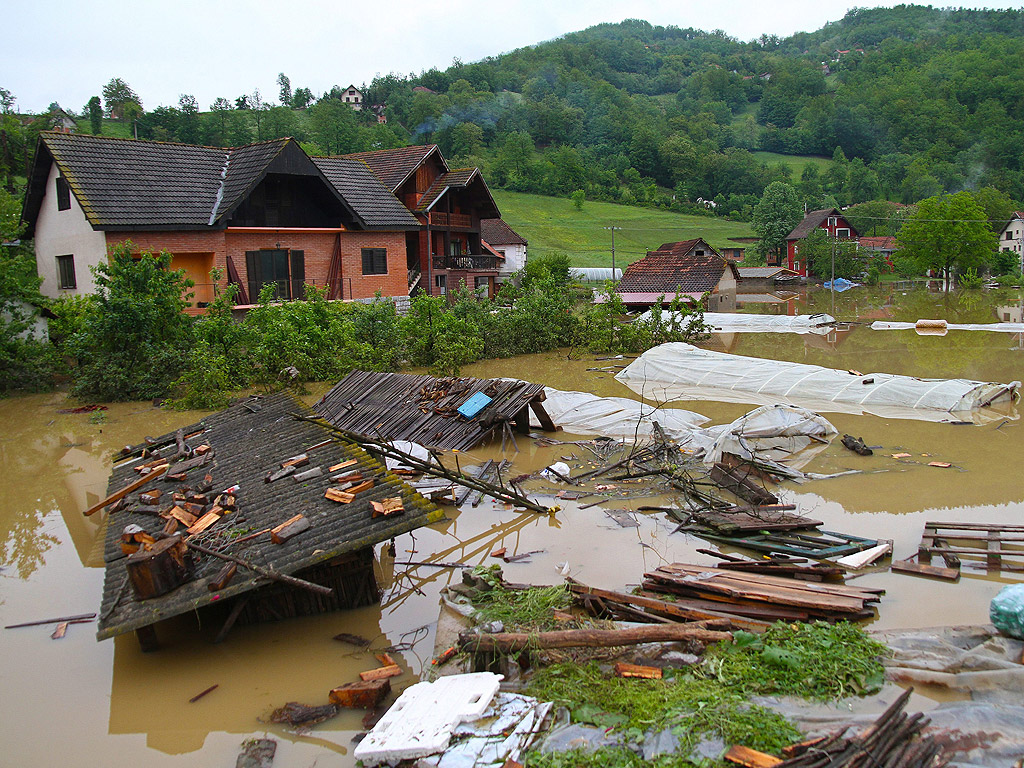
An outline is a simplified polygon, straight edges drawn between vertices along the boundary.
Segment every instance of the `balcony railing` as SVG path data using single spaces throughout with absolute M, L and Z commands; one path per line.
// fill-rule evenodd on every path
M 500 258 L 490 255 L 463 255 L 459 256 L 434 256 L 432 260 L 432 269 L 437 270 L 480 271 L 495 271 L 499 269 Z
M 429 222 L 431 226 L 447 227 L 468 228 L 472 228 L 472 219 L 471 215 L 453 213 L 439 212 L 429 212 Z

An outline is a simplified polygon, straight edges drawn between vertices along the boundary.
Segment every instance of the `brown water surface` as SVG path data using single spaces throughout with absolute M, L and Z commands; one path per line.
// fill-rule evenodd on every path
M 507 577 L 518 582 L 555 583 L 565 562 L 576 579 L 617 590 L 639 582 L 645 570 L 669 561 L 713 561 L 693 551 L 709 542 L 671 532 L 676 525 L 658 513 L 635 513 L 637 527 L 621 527 L 604 510 L 662 503 L 655 499 L 634 499 L 584 509 L 569 501 L 554 515 L 523 513 L 489 501 L 448 512 L 448 520 L 398 540 L 396 558 L 378 552 L 384 598 L 380 606 L 259 626 L 237 627 L 223 645 L 210 644 L 217 627 L 199 626 L 195 616 L 182 616 L 161 629 L 164 650 L 142 655 L 133 635 L 98 643 L 94 624 L 71 625 L 65 638 L 51 641 L 52 626 L 2 630 L 2 766 L 232 766 L 242 740 L 269 734 L 280 742 L 274 766 L 351 765 L 351 737 L 360 730 L 361 714 L 346 713 L 302 735 L 262 721 L 284 702 L 324 703 L 329 689 L 378 664 L 371 653 L 331 639 L 344 631 L 372 638 L 375 650 L 394 644 L 406 650 L 394 654 L 407 673 L 394 681 L 399 690 L 410 684 L 431 656 L 439 590 L 459 575 L 455 569 L 404 565 L 429 559 L 447 563 L 484 564 L 493 548 L 506 547 L 509 553 L 537 552 L 527 561 L 503 565 Z M 113 404 L 103 417 L 56 413 L 70 404 L 62 393 L 0 400 L 3 506 L 0 510 L 0 621 L 5 624 L 98 610 L 102 585 L 101 517 L 80 514 L 104 494 L 113 450 L 196 421 L 203 414 L 166 412 L 141 403 Z M 896 558 L 914 553 L 925 520 L 1019 523 L 1024 519 L 1024 484 L 1017 465 L 1024 452 L 1024 430 L 1014 408 L 1007 417 L 979 427 L 826 413 L 840 431 L 860 435 L 870 445 L 883 446 L 871 457 L 855 456 L 834 440 L 805 469 L 823 474 L 855 468 L 863 473 L 784 486 L 781 494 L 833 530 L 894 541 Z M 952 331 L 943 338 L 855 326 L 824 338 L 774 334 L 740 334 L 709 340 L 709 346 L 730 352 L 870 371 L 1005 381 L 1024 378 L 1024 342 L 1015 334 Z M 883 572 L 862 575 L 856 583 L 886 588 L 874 627 L 905 627 L 986 622 L 989 599 L 1014 575 L 967 571 L 957 585 Z M 849 320 L 944 318 L 952 322 L 993 322 L 1022 304 L 1020 293 L 943 295 L 886 288 L 836 295 L 836 316 Z M 511 376 L 601 395 L 636 397 L 608 373 L 585 369 L 616 364 L 563 351 L 471 365 L 463 373 L 480 377 Z M 584 466 L 591 455 L 575 445 L 541 448 L 521 436 L 513 473 L 527 473 L 566 456 L 570 466 Z M 690 402 L 678 404 L 723 424 L 750 409 L 735 403 Z M 798 312 L 831 311 L 832 295 L 819 291 L 792 303 Z M 498 456 L 500 443 L 461 456 L 462 466 Z M 192 705 L 187 700 L 215 683 L 219 688 Z M 926 466 L 933 459 L 953 463 L 949 470 Z M 890 458 L 899 451 L 913 454 L 905 461 Z

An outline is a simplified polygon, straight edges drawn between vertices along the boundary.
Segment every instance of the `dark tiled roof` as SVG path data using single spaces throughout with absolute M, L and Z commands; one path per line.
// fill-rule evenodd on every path
M 500 218 L 482 219 L 480 223 L 482 240 L 492 245 L 528 245 L 527 241 L 521 236 L 509 227 L 509 225 Z
M 393 192 L 435 151 L 443 167 L 447 167 L 436 145 L 431 144 L 384 150 L 348 154 L 343 157 L 364 161 L 377 177 Z
M 197 146 L 70 134 L 43 132 L 40 139 L 57 164 L 93 226 L 140 226 L 153 225 L 208 226 L 221 186 L 221 176 L 228 159 L 228 150 Z
M 368 227 L 402 227 L 419 228 L 419 223 L 394 195 L 371 171 L 365 163 L 352 159 L 333 157 L 313 157 L 313 162 L 340 192 Z
M 425 375 L 354 371 L 323 396 L 312 408 L 331 424 L 343 429 L 372 437 L 412 441 L 430 448 L 468 450 L 500 431 L 503 423 L 510 421 L 532 401 L 543 401 L 543 385 L 508 379 L 478 379 L 469 377 L 440 379 Z M 479 391 L 492 399 L 474 418 L 465 419 L 455 411 Z
M 451 171 L 438 176 L 420 199 L 416 211 L 427 211 L 443 193 L 447 188 L 465 188 L 480 174 L 477 168 L 468 168 Z
M 242 200 L 262 176 L 267 167 L 284 148 L 290 139 L 278 139 L 272 141 L 235 148 L 228 151 L 227 169 L 222 196 L 216 211 L 208 223 L 212 224 L 226 212 L 234 209 Z
M 290 576 L 344 554 L 355 552 L 441 519 L 444 514 L 355 444 L 334 441 L 310 451 L 334 434 L 319 424 L 290 417 L 293 412 L 311 414 L 308 408 L 286 393 L 262 399 L 260 409 L 253 413 L 244 401 L 184 429 L 186 436 L 203 429 L 203 433 L 187 441 L 193 448 L 204 443 L 211 445 L 213 458 L 207 465 L 191 470 L 183 483 L 170 483 L 158 478 L 140 490 L 160 488 L 165 498 L 182 484 L 196 486 L 209 472 L 215 492 L 238 484 L 237 508 L 195 539 L 199 543 Z M 133 522 L 154 535 L 165 523 L 160 517 L 123 511 L 109 513 L 104 554 L 106 572 L 97 638 L 106 639 L 266 585 L 270 582 L 239 566 L 237 577 L 224 589 L 210 593 L 206 584 L 224 562 L 205 557 L 195 579 L 164 595 L 139 602 L 130 588 L 122 589 L 126 576 L 125 558 L 118 541 L 125 526 Z M 352 504 L 339 504 L 324 498 L 324 490 L 331 485 L 328 467 L 353 458 L 357 463 L 345 468 L 375 479 L 375 487 L 357 495 Z M 266 534 L 237 544 L 228 543 L 233 538 L 280 524 L 299 512 L 312 522 L 311 528 L 278 546 Z M 323 475 L 298 483 L 289 477 L 267 484 L 263 477 L 288 458 L 308 451 L 309 467 L 322 467 Z M 372 518 L 370 502 L 401 495 L 405 514 Z M 143 460 L 129 460 L 114 468 L 109 485 L 111 492 L 137 477 L 132 467 Z
M 616 289 L 618 293 L 701 293 L 712 290 L 717 286 L 726 268 L 736 270 L 735 265 L 725 259 L 700 238 L 680 242 L 663 244 L 660 248 L 630 265 L 626 270 Z M 699 245 L 703 245 L 704 255 L 699 256 L 692 253 Z
M 786 239 L 790 240 L 803 239 L 810 235 L 813 231 L 819 227 L 831 216 L 842 216 L 841 212 L 834 208 L 811 211 L 806 214 L 804 218 L 790 233 Z
M 892 236 L 865 236 L 858 239 L 859 246 L 869 249 L 878 250 L 896 250 L 896 238 Z

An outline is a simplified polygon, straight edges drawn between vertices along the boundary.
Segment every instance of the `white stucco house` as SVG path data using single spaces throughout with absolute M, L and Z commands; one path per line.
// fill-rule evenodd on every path
M 499 280 L 505 282 L 515 273 L 523 269 L 526 264 L 528 242 L 511 228 L 500 218 L 481 220 L 481 240 L 494 252 L 503 258 L 503 262 L 499 268 Z
M 1002 230 L 999 236 L 999 250 L 1014 253 L 1017 257 L 1019 265 L 1024 269 L 1024 212 L 1015 211 L 1012 217 Z

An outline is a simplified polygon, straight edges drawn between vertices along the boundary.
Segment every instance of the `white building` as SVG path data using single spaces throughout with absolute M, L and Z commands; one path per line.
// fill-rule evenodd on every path
M 525 267 L 527 258 L 527 241 L 514 231 L 501 218 L 495 219 L 480 219 L 481 239 L 494 252 L 503 257 L 503 262 L 499 268 L 499 281 L 505 281 L 512 275 Z
M 999 237 L 999 250 L 1016 254 L 1020 266 L 1024 270 L 1024 212 L 1015 211 L 1011 219 L 1002 230 Z

